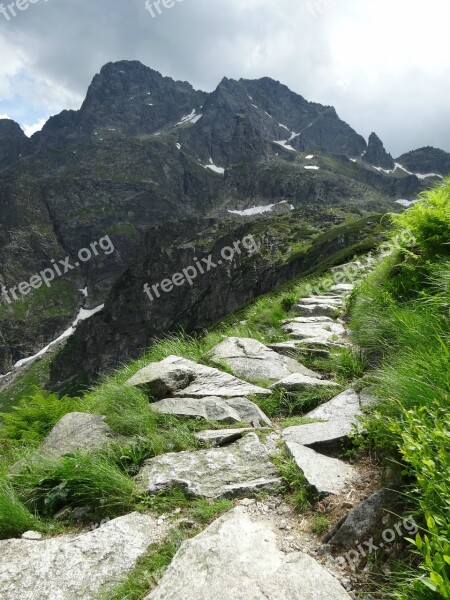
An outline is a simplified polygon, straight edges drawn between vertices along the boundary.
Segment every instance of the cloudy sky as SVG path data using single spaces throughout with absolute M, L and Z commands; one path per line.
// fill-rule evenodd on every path
M 36 0 L 23 10 L 15 9 L 16 17 L 5 7 L 0 16 L 0 116 L 14 118 L 29 133 L 50 116 L 66 108 L 79 108 L 91 80 L 105 62 L 134 58 L 169 76 L 191 82 L 195 87 L 212 91 L 224 75 L 231 78 L 254 78 L 269 76 L 282 82 L 307 99 L 334 105 L 340 116 L 366 137 L 374 129 L 394 156 L 414 148 L 431 145 L 450 151 L 450 52 L 448 48 L 448 29 L 450 6 L 449 0 L 429 0 L 425 3 L 414 0 L 176 0 L 171 8 L 164 8 L 153 18 L 143 0 Z M 150 9 L 154 0 L 146 0 Z

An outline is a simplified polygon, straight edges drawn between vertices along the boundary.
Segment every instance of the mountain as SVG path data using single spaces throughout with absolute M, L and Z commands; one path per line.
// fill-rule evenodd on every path
M 450 154 L 442 150 L 431 147 L 426 147 L 409 152 L 395 160 L 407 169 L 412 172 L 424 174 L 434 173 L 443 176 L 450 174 Z
M 104 302 L 114 302 L 115 289 L 125 272 L 143 258 L 149 237 L 162 226 L 168 242 L 173 242 L 170 223 L 184 223 L 185 230 L 177 238 L 177 246 L 191 243 L 193 231 L 201 237 L 211 218 L 226 224 L 227 235 L 240 228 L 243 221 L 273 220 L 277 213 L 289 213 L 299 223 L 299 229 L 314 227 L 319 235 L 330 214 L 334 214 L 339 225 L 348 213 L 356 220 L 373 213 L 401 210 L 395 201 L 401 199 L 413 200 L 429 183 L 428 178 L 421 178 L 397 168 L 391 175 L 377 170 L 380 159 L 387 160 L 376 138 L 367 142 L 339 117 L 334 108 L 310 102 L 269 77 L 254 81 L 223 79 L 212 93 L 195 90 L 189 83 L 170 79 L 134 60 L 106 64 L 94 78 L 79 111 L 65 111 L 49 119 L 42 130 L 28 139 L 14 121 L 0 120 L 0 287 L 14 289 L 59 261 L 69 260 L 79 265 L 14 302 L 0 302 L 0 372 L 8 371 L 16 361 L 33 354 L 68 328 L 80 307 L 92 308 Z M 86 249 L 108 236 L 115 252 L 99 253 L 86 262 L 77 260 L 80 249 Z M 269 209 L 245 210 L 263 206 L 273 206 Z M 441 154 L 439 169 L 446 169 Z

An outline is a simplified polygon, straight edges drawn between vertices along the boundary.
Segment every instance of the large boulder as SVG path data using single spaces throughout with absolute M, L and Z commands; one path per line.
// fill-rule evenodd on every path
M 345 328 L 340 324 L 332 321 L 320 322 L 306 322 L 302 320 L 294 319 L 282 326 L 283 331 L 290 335 L 293 339 L 299 339 L 305 341 L 317 341 L 323 343 L 338 341 L 345 335 Z
M 214 421 L 230 423 L 244 423 L 259 426 L 260 422 L 271 425 L 269 418 L 265 415 L 257 405 L 245 398 L 228 398 L 206 397 L 204 398 L 168 398 L 152 404 L 151 408 L 159 413 L 196 418 L 202 418 L 209 421 Z
M 238 507 L 217 520 L 197 537 L 183 543 L 156 589 L 147 596 L 146 600 L 259 600 L 350 600 L 350 597 L 338 581 L 311 557 L 301 552 L 284 553 L 281 549 L 281 541 L 268 522 L 251 520 L 242 507 Z
M 69 413 L 62 418 L 54 427 L 42 443 L 38 453 L 51 458 L 58 458 L 78 450 L 94 450 L 104 446 L 113 439 L 114 433 L 104 421 L 105 417 L 99 415 L 84 413 Z
M 207 397 L 242 397 L 250 395 L 270 395 L 270 391 L 261 387 L 250 384 L 217 369 L 211 368 L 177 356 L 170 356 L 157 363 L 151 363 L 142 369 L 126 382 L 126 385 L 142 387 L 152 396 L 157 399 L 172 397 L 198 398 Z
M 177 485 L 185 489 L 187 493 L 197 496 L 211 498 L 244 496 L 248 494 L 266 491 L 274 491 L 280 488 L 281 480 L 275 467 L 270 461 L 266 447 L 261 444 L 255 434 L 251 433 L 237 442 L 223 448 L 215 448 L 191 452 L 170 453 L 147 460 L 142 469 L 135 479 L 138 486 L 144 493 L 154 494 Z
M 196 433 L 195 438 L 201 443 L 216 447 L 228 445 L 238 440 L 253 430 L 249 428 L 242 428 L 240 429 L 207 430 Z
M 211 350 L 211 355 L 213 360 L 225 363 L 236 375 L 250 379 L 260 379 L 275 382 L 293 373 L 301 373 L 301 374 L 320 378 L 320 375 L 308 369 L 292 358 L 280 355 L 255 339 L 249 338 L 243 338 L 231 337 L 226 339 L 220 344 Z
M 356 472 L 354 468 L 343 461 L 325 456 L 294 442 L 287 442 L 286 445 L 288 452 L 302 472 L 312 491 L 322 497 L 341 494 L 348 489 L 351 482 L 356 476 Z
M 150 545 L 161 542 L 170 530 L 166 524 L 160 524 L 152 516 L 133 513 L 111 521 L 88 533 L 65 535 L 38 541 L 15 539 L 0 541 L 0 597 L 9 600 L 93 600 L 98 598 L 99 594 L 107 592 L 113 588 L 136 566 L 138 559 L 144 555 Z

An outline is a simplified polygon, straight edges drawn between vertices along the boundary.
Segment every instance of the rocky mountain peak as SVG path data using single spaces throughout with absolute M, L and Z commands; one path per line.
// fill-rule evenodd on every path
M 391 155 L 387 153 L 381 140 L 373 131 L 370 136 L 367 150 L 363 158 L 364 161 L 376 167 L 380 167 L 387 170 L 395 167 L 394 161 Z
M 15 164 L 18 160 L 20 155 L 27 145 L 29 140 L 18 123 L 10 119 L 0 119 L 0 167 L 9 166 Z

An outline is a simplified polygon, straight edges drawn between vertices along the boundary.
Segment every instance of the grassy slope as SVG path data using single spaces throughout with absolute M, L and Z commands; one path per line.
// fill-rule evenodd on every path
M 404 563 L 397 569 L 398 587 L 392 592 L 393 578 L 389 579 L 383 596 L 405 600 L 431 600 L 435 598 L 450 598 L 450 434 L 449 430 L 450 390 L 450 246 L 450 179 L 433 190 L 424 194 L 423 201 L 394 219 L 398 231 L 408 230 L 414 235 L 415 242 L 386 259 L 376 270 L 352 295 L 350 317 L 354 340 L 364 351 L 371 370 L 366 377 L 379 401 L 366 425 L 367 442 L 381 456 L 391 461 L 401 461 L 411 485 L 410 498 L 414 503 L 422 530 L 414 541 L 417 554 L 412 570 Z

